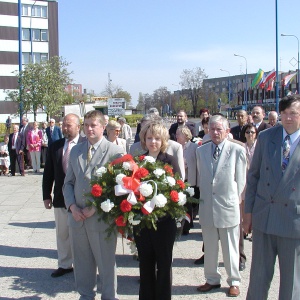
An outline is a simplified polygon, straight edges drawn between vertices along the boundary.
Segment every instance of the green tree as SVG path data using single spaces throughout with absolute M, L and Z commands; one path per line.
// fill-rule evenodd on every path
M 62 106 L 70 100 L 65 91 L 65 86 L 71 83 L 70 73 L 67 69 L 69 63 L 62 58 L 56 56 L 40 63 L 30 64 L 26 65 L 24 69 L 16 75 L 19 77 L 18 91 L 8 91 L 8 97 L 13 101 L 18 102 L 18 107 L 22 106 L 23 113 L 34 112 L 34 120 L 36 120 L 36 113 L 39 108 L 43 109 L 46 113 L 48 117 L 59 113 Z
M 124 98 L 126 102 L 127 106 L 131 103 L 131 98 L 132 100 L 131 94 L 126 91 L 123 90 L 121 86 L 117 85 L 114 85 L 110 83 L 106 85 L 104 90 L 101 94 L 104 96 L 112 98 Z

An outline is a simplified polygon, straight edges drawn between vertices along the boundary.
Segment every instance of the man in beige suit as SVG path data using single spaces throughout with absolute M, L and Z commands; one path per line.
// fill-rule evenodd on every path
M 98 216 L 94 207 L 87 206 L 88 196 L 85 195 L 91 190 L 90 183 L 91 177 L 95 169 L 99 168 L 114 158 L 123 154 L 123 149 L 120 147 L 107 141 L 103 136 L 104 126 L 104 120 L 101 112 L 95 110 L 87 113 L 84 117 L 84 131 L 88 140 L 73 147 L 70 154 L 69 163 L 63 189 L 66 208 L 70 212 L 68 216 L 68 224 L 70 229 L 71 245 L 74 258 L 74 269 L 75 281 L 77 290 L 81 296 L 80 299 L 94 299 L 95 295 L 96 276 L 97 268 L 100 270 L 102 287 L 102 299 L 109 300 L 113 300 L 117 299 L 117 290 L 115 255 L 117 238 L 113 234 L 108 240 L 106 232 L 108 225 L 102 221 L 98 221 Z
M 240 294 L 239 287 L 241 279 L 239 271 L 239 229 L 240 220 L 239 197 L 244 189 L 246 178 L 246 156 L 245 149 L 241 146 L 228 140 L 227 137 L 230 131 L 227 119 L 219 115 L 214 115 L 209 122 L 209 130 L 211 137 L 211 141 L 198 148 L 197 153 L 198 185 L 200 189 L 200 198 L 199 219 L 202 229 L 203 239 L 205 246 L 205 250 L 204 270 L 206 279 L 206 283 L 196 289 L 201 292 L 207 292 L 215 288 L 220 288 L 221 273 L 218 270 L 218 244 L 220 239 L 223 251 L 224 265 L 228 276 L 227 281 L 230 288 L 228 292 L 228 296 L 235 297 Z

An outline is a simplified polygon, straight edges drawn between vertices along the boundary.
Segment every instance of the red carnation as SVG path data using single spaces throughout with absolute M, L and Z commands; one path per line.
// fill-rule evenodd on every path
M 91 193 L 94 197 L 100 197 L 102 194 L 102 188 L 99 184 L 95 184 L 92 186 Z
M 169 165 L 165 165 L 164 168 L 164 169 L 169 175 L 173 175 L 173 171 L 171 167 Z
M 126 199 L 122 201 L 120 205 L 120 207 L 121 211 L 125 213 L 126 212 L 127 212 L 131 211 L 132 207 L 132 206 Z
M 183 181 L 181 180 L 177 180 L 176 183 L 181 187 L 179 188 L 184 189 L 185 187 L 185 185 Z
M 174 202 L 178 202 L 179 200 L 179 196 L 177 191 L 173 190 L 170 192 L 171 201 L 172 200 Z
M 140 179 L 145 177 L 149 175 L 149 171 L 145 168 L 141 168 L 139 169 L 138 169 L 134 175 L 135 178 Z
M 124 218 L 121 214 L 119 217 L 115 219 L 115 222 L 117 226 L 122 227 L 126 226 L 126 221 L 125 223 Z
M 142 206 L 141 210 L 144 215 L 149 215 L 150 213 L 143 207 Z
M 140 162 L 141 161 L 144 160 L 145 156 L 146 155 L 142 155 L 140 156 L 139 157 Z

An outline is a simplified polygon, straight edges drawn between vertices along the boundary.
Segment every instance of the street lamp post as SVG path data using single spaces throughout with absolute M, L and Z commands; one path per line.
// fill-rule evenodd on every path
M 247 61 L 246 57 L 240 55 L 234 54 L 234 56 L 241 57 L 245 59 L 246 65 L 246 76 L 245 81 L 246 79 L 245 90 L 246 88 L 245 95 L 245 109 L 247 112 L 248 98 L 248 81 L 247 66 Z
M 300 92 L 300 79 L 299 74 L 300 76 L 299 67 L 299 40 L 297 36 L 296 35 L 286 34 L 281 34 L 281 36 L 295 37 L 297 39 L 298 45 L 297 63 L 297 76 L 298 82 L 297 91 L 299 95 Z
M 231 76 L 229 71 L 222 69 L 220 69 L 220 71 L 227 72 L 229 76 L 228 79 L 228 103 L 230 107 L 231 104 L 231 93 L 230 80 L 230 76 Z

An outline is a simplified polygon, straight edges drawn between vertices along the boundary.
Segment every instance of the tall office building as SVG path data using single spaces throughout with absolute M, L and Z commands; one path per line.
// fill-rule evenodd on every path
M 49 59 L 50 57 L 59 55 L 58 42 L 58 4 L 56 0 L 43 1 L 23 0 L 0 0 L 0 113 L 2 116 L 16 113 L 16 104 L 9 101 L 5 101 L 7 98 L 6 90 L 12 90 L 18 88 L 18 80 L 15 73 L 19 71 L 19 67 L 19 3 L 21 3 L 21 24 L 22 66 L 30 62 L 38 62 Z

